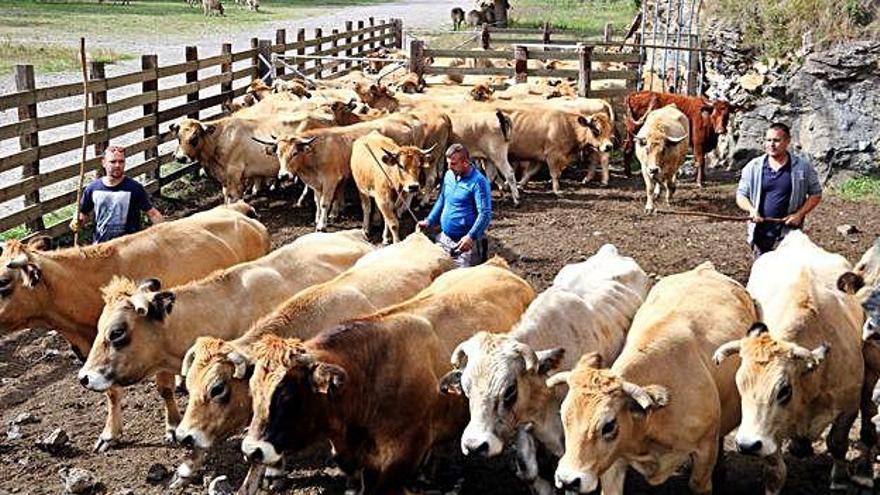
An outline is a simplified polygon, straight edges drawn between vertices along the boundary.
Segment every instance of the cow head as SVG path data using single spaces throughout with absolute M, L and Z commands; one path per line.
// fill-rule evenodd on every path
M 598 368 L 601 360 L 595 352 L 582 357 L 573 371 L 557 373 L 547 380 L 548 386 L 568 385 L 569 389 L 561 407 L 561 414 L 565 436 L 565 452 L 559 462 L 555 476 L 557 487 L 585 494 L 596 489 L 600 476 L 616 462 L 632 445 L 641 443 L 644 432 L 645 418 L 656 410 L 665 407 L 670 401 L 667 389 L 658 385 L 638 385 L 627 381 L 610 370 Z
M 274 81 L 271 91 L 273 94 L 286 93 L 302 98 L 311 98 L 311 94 L 303 84 L 297 81 L 286 81 L 279 79 Z
M 161 283 L 155 279 L 149 279 L 138 285 L 126 278 L 114 277 L 109 284 L 102 289 L 105 305 L 98 322 L 98 332 L 87 359 L 78 374 L 79 381 L 86 389 L 103 393 L 113 384 L 125 386 L 136 383 L 151 375 L 162 365 L 166 340 L 164 321 L 171 312 L 175 301 L 175 293 L 161 290 Z
M 493 91 L 487 84 L 478 83 L 470 90 L 469 94 L 471 98 L 475 101 L 488 101 L 492 99 Z
M 880 285 L 880 237 L 878 237 L 873 244 L 864 254 L 859 261 L 850 272 L 846 272 L 838 278 L 837 287 L 842 291 L 857 295 L 863 302 L 875 286 Z
M 191 163 L 200 159 L 206 151 L 210 143 L 206 143 L 216 131 L 216 126 L 212 124 L 206 124 L 194 119 L 184 119 L 178 124 L 172 124 L 169 128 L 178 141 L 178 145 L 174 155 L 176 161 L 180 163 Z
M 606 113 L 601 112 L 586 116 L 582 116 L 583 122 L 579 118 L 579 123 L 589 129 L 593 134 L 598 143 L 597 150 L 602 153 L 609 153 L 613 150 L 614 134 L 614 126 L 609 116 Z
M 705 101 L 702 110 L 702 117 L 708 120 L 715 133 L 719 135 L 726 134 L 728 125 L 729 117 L 733 110 L 732 106 L 729 102 L 720 100 L 710 102 Z
M 256 101 L 260 101 L 271 94 L 273 92 L 272 88 L 267 85 L 262 79 L 256 79 L 250 83 L 246 92 L 247 95 L 251 95 Z
M 281 452 L 301 448 L 313 442 L 322 430 L 328 414 L 328 402 L 345 387 L 347 376 L 346 371 L 338 365 L 323 361 L 299 339 L 285 339 L 272 335 L 267 335 L 253 345 L 251 352 L 255 370 L 250 380 L 253 401 L 251 422 L 246 436 L 242 443 L 242 452 L 251 461 L 275 466 L 281 459 Z
M 530 415 L 543 416 L 545 408 L 553 407 L 548 399 L 550 394 L 545 383 L 548 373 L 559 365 L 564 355 L 564 350 L 560 348 L 537 352 L 524 343 L 519 342 L 507 335 L 480 332 L 458 346 L 451 357 L 454 369 L 441 380 L 441 392 L 465 395 L 469 400 L 470 421 L 464 431 L 461 440 L 461 450 L 466 455 L 476 454 L 489 457 L 499 455 L 522 422 L 528 421 Z
M 399 107 L 399 103 L 392 92 L 386 86 L 378 84 L 371 84 L 368 86 L 362 83 L 358 82 L 354 88 L 361 100 L 372 108 L 393 112 L 397 111 Z
M 741 453 L 763 456 L 773 455 L 778 451 L 781 441 L 787 436 L 794 433 L 791 429 L 800 419 L 798 415 L 803 413 L 810 402 L 815 399 L 811 383 L 815 370 L 821 366 L 830 349 L 830 345 L 825 343 L 812 350 L 791 343 L 773 339 L 769 334 L 766 325 L 760 322 L 753 325 L 745 338 L 722 345 L 715 353 L 714 360 L 720 364 L 728 355 L 739 354 L 741 363 L 736 375 L 736 382 L 742 401 L 742 421 L 736 437 L 737 448 Z
M 9 332 L 25 328 L 30 320 L 44 313 L 46 307 L 51 307 L 50 295 L 45 284 L 43 268 L 44 260 L 41 251 L 45 246 L 41 239 L 25 243 L 15 240 L 6 241 L 0 257 L 0 331 Z
M 251 413 L 251 401 L 248 381 L 253 371 L 246 358 L 230 344 L 223 340 L 211 337 L 200 337 L 187 352 L 182 363 L 181 374 L 184 378 L 189 395 L 187 406 L 182 419 L 175 432 L 177 440 L 183 445 L 190 448 L 206 449 L 241 430 L 246 425 Z
M 291 179 L 309 158 L 313 154 L 314 148 L 314 143 L 318 137 L 301 137 L 297 135 L 290 135 L 275 139 L 274 136 L 269 140 L 253 136 L 252 139 L 264 146 L 266 155 L 276 155 L 280 163 L 279 172 L 279 179 Z
M 863 327 L 863 338 L 866 340 L 880 340 L 880 285 L 872 290 L 868 296 L 862 303 L 863 308 L 866 314 L 866 320 Z
M 382 153 L 381 160 L 387 167 L 394 167 L 394 171 L 391 175 L 399 190 L 405 193 L 415 193 L 419 191 L 420 187 L 420 179 L 422 170 L 430 168 L 431 164 L 430 160 L 431 155 L 436 145 L 425 150 L 412 146 L 407 146 L 401 147 L 394 151 L 382 148 Z
M 677 163 L 675 157 L 680 151 L 679 147 L 686 142 L 688 136 L 686 132 L 680 136 L 672 135 L 666 132 L 663 126 L 644 125 L 635 137 L 636 155 L 645 170 L 656 180 L 666 163 Z
M 353 98 L 347 102 L 337 100 L 332 102 L 329 106 L 329 109 L 332 114 L 337 125 L 349 125 L 361 122 L 363 119 L 356 112 L 358 104 L 356 100 Z

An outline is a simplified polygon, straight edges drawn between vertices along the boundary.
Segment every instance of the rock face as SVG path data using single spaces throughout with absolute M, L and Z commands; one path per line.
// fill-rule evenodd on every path
M 830 174 L 880 172 L 880 53 L 880 40 L 851 41 L 813 52 L 812 44 L 805 40 L 803 48 L 781 60 L 775 59 L 761 63 L 747 52 L 735 50 L 720 61 L 716 61 L 707 74 L 709 96 L 726 98 L 742 108 L 732 122 L 733 145 L 731 151 L 734 167 L 741 167 L 751 158 L 763 152 L 763 136 L 767 126 L 774 121 L 786 122 L 792 129 L 794 151 L 806 156 L 816 167 L 822 178 Z M 708 38 L 729 51 L 741 37 L 732 28 L 710 25 L 707 29 Z

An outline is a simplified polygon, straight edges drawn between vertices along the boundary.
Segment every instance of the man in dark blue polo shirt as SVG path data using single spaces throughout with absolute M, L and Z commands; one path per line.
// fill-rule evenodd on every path
M 750 161 L 743 169 L 736 197 L 737 205 L 749 213 L 751 220 L 748 231 L 748 240 L 756 257 L 774 249 L 777 245 L 792 228 L 801 228 L 807 214 L 820 203 L 822 195 L 822 187 L 815 169 L 803 158 L 787 152 L 790 141 L 790 130 L 785 124 L 775 123 L 768 128 L 765 137 L 765 154 Z M 766 222 L 767 218 L 782 219 L 782 223 Z
M 432 210 L 426 219 L 419 222 L 419 227 L 425 229 L 440 224 L 441 231 L 436 241 L 449 252 L 459 267 L 474 266 L 483 260 L 485 247 L 482 241 L 492 216 L 491 189 L 488 180 L 478 171 L 470 160 L 469 151 L 462 145 L 457 143 L 450 146 L 446 152 L 448 170 L 444 176 L 439 196 Z

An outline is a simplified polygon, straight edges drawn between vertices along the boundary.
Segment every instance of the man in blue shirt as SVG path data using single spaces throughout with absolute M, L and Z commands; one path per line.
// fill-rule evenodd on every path
M 82 195 L 79 218 L 71 222 L 71 229 L 76 232 L 81 225 L 87 223 L 90 212 L 95 211 L 94 243 L 101 243 L 126 234 L 139 231 L 141 227 L 141 212 L 145 212 L 152 224 L 163 222 L 162 214 L 153 206 L 147 193 L 141 184 L 125 176 L 125 161 L 124 148 L 120 146 L 110 146 L 104 153 L 102 164 L 106 174 L 102 177 L 97 178 L 86 187 Z
M 787 125 L 773 122 L 765 134 L 765 154 L 750 161 L 743 169 L 736 196 L 737 205 L 749 213 L 751 221 L 748 230 L 748 240 L 756 257 L 774 249 L 791 229 L 801 227 L 807 214 L 821 202 L 822 187 L 815 169 L 803 158 L 789 153 L 790 131 Z M 766 222 L 766 218 L 782 219 L 782 223 Z
M 448 168 L 443 180 L 439 197 L 427 218 L 419 222 L 418 227 L 425 229 L 440 224 L 441 232 L 435 240 L 448 251 L 459 267 L 473 266 L 480 263 L 483 259 L 485 247 L 482 241 L 492 216 L 491 189 L 488 180 L 478 171 L 470 160 L 469 151 L 462 145 L 457 143 L 450 146 L 446 152 Z

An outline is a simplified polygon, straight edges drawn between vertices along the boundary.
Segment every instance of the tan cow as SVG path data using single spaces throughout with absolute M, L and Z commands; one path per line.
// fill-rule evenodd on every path
M 549 494 L 553 492 L 552 484 L 538 477 L 536 441 L 557 457 L 564 453 L 564 440 L 559 408 L 565 392 L 562 388 L 549 389 L 544 382 L 553 371 L 572 369 L 581 355 L 588 352 L 598 352 L 605 363 L 612 363 L 622 348 L 629 325 L 648 291 L 648 277 L 633 259 L 619 254 L 615 246 L 606 243 L 594 256 L 583 262 L 564 266 L 550 287 L 536 298 L 509 334 L 480 333 L 462 343 L 453 354 L 453 365 L 456 369 L 444 378 L 440 389 L 465 395 L 469 400 L 470 420 L 461 438 L 461 449 L 465 455 L 498 456 L 506 444 L 513 442 L 516 447 L 518 476 L 532 485 L 533 493 Z
M 314 191 L 316 206 L 316 230 L 321 231 L 326 230 L 329 211 L 335 197 L 341 193 L 343 181 L 351 175 L 350 167 L 352 147 L 355 140 L 375 130 L 393 139 L 402 145 L 419 145 L 424 139 L 423 130 L 419 121 L 409 116 L 396 114 L 384 118 L 343 127 L 333 127 L 283 135 L 273 142 L 258 138 L 254 139 L 264 145 L 264 153 L 277 157 L 281 165 L 278 174 L 280 178 L 297 175 Z
M 859 411 L 864 369 L 860 337 L 863 315 L 856 298 L 836 289 L 836 275 L 849 269 L 849 264 L 841 256 L 823 251 L 799 230 L 789 233 L 776 250 L 761 256 L 753 265 L 747 288 L 759 306 L 762 322 L 755 324 L 746 337 L 719 347 L 715 359 L 720 362 L 728 355 L 738 354 L 742 361 L 736 376 L 737 387 L 742 397 L 742 421 L 736 437 L 738 451 L 765 458 L 765 493 L 778 494 L 785 483 L 786 469 L 781 450 L 782 441 L 791 438 L 800 444 L 815 441 L 831 423 L 826 442 L 833 459 L 831 489 L 847 489 L 848 481 L 846 457 L 849 431 Z
M 860 299 L 865 300 L 872 290 L 880 284 L 880 237 L 878 237 L 873 244 L 864 254 L 851 270 L 844 273 L 839 277 L 837 284 L 839 289 L 850 293 L 857 294 Z
M 413 195 L 419 191 L 421 186 L 419 179 L 423 169 L 431 168 L 430 155 L 433 149 L 422 150 L 414 146 L 399 146 L 391 139 L 374 131 L 354 141 L 351 156 L 351 172 L 359 192 L 363 214 L 363 230 L 365 235 L 369 234 L 373 199 L 384 218 L 383 243 L 399 242 L 399 222 L 396 212 L 402 207 L 408 207 Z
M 520 197 L 514 172 L 508 160 L 508 154 L 510 145 L 511 123 L 510 118 L 500 111 L 463 111 L 448 114 L 452 125 L 452 133 L 449 141 L 463 144 L 468 150 L 472 158 L 481 159 L 486 162 L 487 176 L 491 182 L 495 170 L 500 172 L 511 192 L 511 197 L 515 206 L 519 205 Z
M 391 112 L 395 112 L 399 109 L 400 104 L 393 91 L 389 90 L 388 87 L 380 84 L 366 84 L 358 82 L 354 86 L 354 90 L 362 101 L 372 108 Z
M 672 104 L 651 112 L 647 115 L 645 123 L 636 136 L 636 155 L 640 163 L 647 196 L 645 209 L 649 214 L 655 210 L 654 201 L 659 197 L 661 184 L 665 189 L 665 199 L 668 206 L 676 188 L 676 179 L 678 170 L 684 162 L 689 144 L 689 122 L 687 116 Z
M 140 286 L 130 279 L 116 277 L 103 289 L 105 306 L 98 321 L 98 333 L 87 359 L 79 373 L 80 382 L 91 391 L 103 392 L 114 385 L 129 386 L 159 372 L 175 374 L 180 370 L 182 359 L 197 337 L 207 335 L 225 339 L 237 338 L 259 318 L 272 311 L 277 305 L 306 287 L 329 280 L 354 264 L 356 260 L 373 249 L 359 231 L 344 231 L 332 234 L 315 233 L 307 235 L 263 257 L 216 272 L 203 279 L 163 290 L 159 279 L 150 279 Z M 166 440 L 172 441 L 180 416 L 173 396 L 165 397 Z M 260 297 L 251 297 L 257 291 Z
M 603 495 L 622 494 L 627 466 L 634 468 L 653 486 L 664 482 L 686 463 L 692 463 L 689 486 L 693 493 L 707 494 L 712 492 L 712 472 L 719 454 L 721 438 L 738 424 L 740 416 L 739 403 L 734 377 L 738 363 L 734 359 L 718 367 L 712 361 L 712 353 L 720 345 L 740 337 L 757 315 L 748 291 L 735 281 L 719 273 L 707 262 L 690 271 L 666 277 L 656 284 L 635 316 L 622 352 L 609 370 L 598 369 L 601 359 L 595 354 L 584 355 L 573 372 L 556 374 L 548 380 L 548 385 L 567 383 L 569 390 L 561 406 L 566 448 L 556 471 L 556 487 L 583 493 L 593 491 L 601 481 Z
M 279 165 L 276 157 L 266 155 L 262 146 L 250 139 L 255 136 L 266 136 L 300 132 L 310 129 L 328 127 L 335 124 L 331 116 L 307 111 L 284 115 L 265 115 L 261 118 L 228 117 L 213 121 L 203 122 L 193 119 L 183 119 L 180 123 L 171 125 L 170 129 L 178 140 L 178 146 L 175 152 L 175 159 L 181 163 L 199 162 L 209 175 L 220 182 L 227 202 L 237 201 L 243 196 L 245 184 L 248 180 L 260 178 L 275 179 L 278 175 Z
M 264 226 L 244 213 L 253 214 L 253 210 L 243 202 L 202 212 L 176 221 L 158 224 L 138 233 L 123 236 L 102 244 L 51 251 L 39 251 L 17 241 L 8 241 L 0 259 L 0 325 L 5 333 L 33 327 L 57 329 L 68 342 L 82 361 L 89 352 L 96 335 L 96 328 L 103 304 L 100 289 L 116 275 L 139 279 L 157 275 L 174 284 L 184 283 L 204 276 L 217 269 L 262 256 L 269 250 L 269 236 Z M 119 387 L 112 387 L 107 392 L 109 409 L 106 424 L 95 446 L 96 450 L 105 450 L 118 440 L 121 433 L 121 401 L 123 393 Z M 172 393 L 173 374 L 164 373 L 157 377 L 157 386 L 162 397 Z
M 337 463 L 350 478 L 359 478 L 363 494 L 404 494 L 403 488 L 434 444 L 459 433 L 466 414 L 463 402 L 440 393 L 437 379 L 449 370 L 448 355 L 457 344 L 479 330 L 506 332 L 517 320 L 535 295 L 529 284 L 511 272 L 504 261 L 496 257 L 483 265 L 447 272 L 414 298 L 358 320 L 348 321 L 305 342 L 298 340 L 264 342 L 252 349 L 255 362 L 250 383 L 253 394 L 253 417 L 241 449 L 251 461 L 272 465 L 280 462 L 279 452 L 300 449 L 318 439 L 328 439 L 332 443 Z
M 248 354 L 253 343 L 266 333 L 306 339 L 345 320 L 369 314 L 383 307 L 406 300 L 425 288 L 438 276 L 454 266 L 446 252 L 421 233 L 414 233 L 403 241 L 373 252 L 363 257 L 351 268 L 332 280 L 306 289 L 289 299 L 272 313 L 258 322 L 242 337 L 229 342 L 214 338 L 200 338 L 186 354 L 180 373 L 185 376 L 190 397 L 184 416 L 175 434 L 181 443 L 197 448 L 196 458 L 179 466 L 178 475 L 183 478 L 190 477 L 200 461 L 204 450 L 234 434 L 246 425 L 250 414 L 250 393 L 244 376 L 228 355 L 233 351 Z

